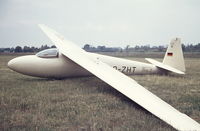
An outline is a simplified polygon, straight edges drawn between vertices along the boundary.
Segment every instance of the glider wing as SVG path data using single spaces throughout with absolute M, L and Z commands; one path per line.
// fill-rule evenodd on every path
M 192 130 L 197 131 L 195 130 L 200 130 L 200 124 L 195 121 L 186 115 L 180 112 L 171 106 L 149 91 L 132 79 L 128 77 L 120 72 L 114 69 L 108 65 L 98 60 L 98 59 L 94 60 L 90 59 L 87 55 L 86 52 L 71 42 L 65 39 L 59 34 L 53 30 L 44 25 L 40 25 L 40 27 L 45 33 L 52 41 L 57 47 L 61 53 L 73 61 L 93 74 L 114 88 L 135 102 L 153 114 L 169 124 L 170 125 L 179 130 Z

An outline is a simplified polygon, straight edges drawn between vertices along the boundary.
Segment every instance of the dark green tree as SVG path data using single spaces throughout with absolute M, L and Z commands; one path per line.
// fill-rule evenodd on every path
M 14 51 L 14 52 L 19 53 L 23 51 L 21 47 L 19 46 L 17 46 Z

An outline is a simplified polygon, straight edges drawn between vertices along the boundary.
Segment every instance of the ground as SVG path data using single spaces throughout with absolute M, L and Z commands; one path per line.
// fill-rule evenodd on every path
M 22 75 L 15 72 L 7 68 L 7 62 L 17 55 L 1 55 L 0 56 L 0 130 L 67 130 L 101 130 L 99 131 L 108 130 L 120 130 L 149 131 L 161 131 L 165 130 L 170 131 L 176 130 L 141 107 L 111 87 L 95 77 L 71 78 L 60 80 L 36 78 Z M 187 73 L 183 76 L 172 75 L 166 76 L 151 75 L 135 76 L 130 77 L 136 80 L 136 81 L 174 107 L 180 111 L 188 115 L 195 120 L 200 123 L 200 58 L 185 58 Z M 144 61 L 144 58 L 126 57 L 128 59 Z M 156 60 L 161 60 L 160 58 Z

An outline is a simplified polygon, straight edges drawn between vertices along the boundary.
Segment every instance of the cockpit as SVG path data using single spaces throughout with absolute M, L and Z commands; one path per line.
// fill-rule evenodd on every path
M 39 52 L 39 53 L 36 54 L 36 56 L 43 58 L 54 58 L 58 57 L 59 52 L 57 48 L 50 48 L 52 49 L 47 49 Z

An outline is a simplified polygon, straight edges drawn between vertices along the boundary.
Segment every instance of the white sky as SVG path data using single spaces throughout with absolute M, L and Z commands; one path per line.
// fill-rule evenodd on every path
M 68 39 L 75 42 L 80 46 L 86 44 L 90 44 L 94 46 L 100 45 L 125 47 L 127 45 L 133 46 L 138 45 L 144 45 L 148 44 L 153 45 L 167 45 L 172 37 L 181 37 L 184 44 L 192 43 L 196 44 L 200 42 L 200 0 L 0 0 L 0 47 L 14 47 L 18 45 L 22 46 L 26 45 L 33 46 L 40 46 L 43 44 L 53 45 L 37 26 L 39 23 L 48 25 L 63 35 Z

